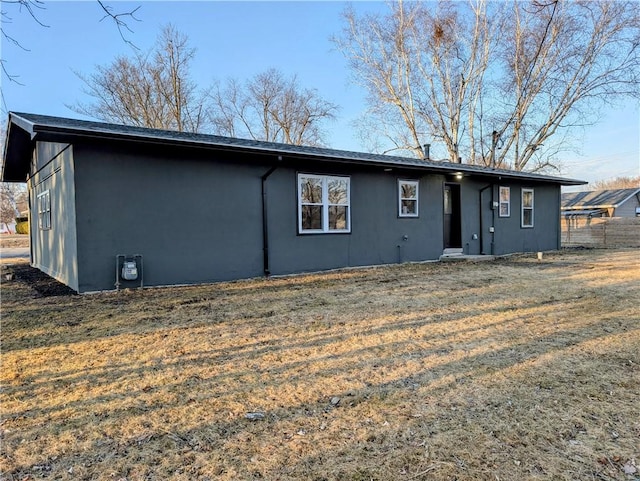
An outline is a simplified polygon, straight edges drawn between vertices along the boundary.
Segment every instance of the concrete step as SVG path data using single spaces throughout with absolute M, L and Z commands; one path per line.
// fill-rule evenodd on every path
M 476 255 L 454 254 L 443 254 L 438 260 L 445 262 L 468 261 L 474 262 L 495 260 L 496 256 L 490 255 Z

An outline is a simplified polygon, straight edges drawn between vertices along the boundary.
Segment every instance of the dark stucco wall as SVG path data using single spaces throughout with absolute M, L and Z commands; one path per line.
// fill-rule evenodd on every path
M 144 285 L 170 285 L 220 281 L 263 275 L 262 176 L 276 163 L 275 159 L 264 158 L 252 163 L 225 153 L 170 150 L 120 144 L 75 144 L 79 279 L 81 292 L 113 289 L 115 282 L 115 255 L 120 254 L 141 254 L 144 258 Z M 328 169 L 323 164 L 303 166 L 280 164 L 266 180 L 270 274 L 282 274 L 345 267 L 437 259 L 442 250 L 442 197 L 442 176 L 417 176 L 408 172 L 385 173 L 381 168 L 352 171 L 352 167 Z M 349 176 L 351 193 L 351 234 L 302 235 L 297 232 L 297 176 L 298 172 Z M 398 218 L 397 178 L 420 180 L 419 218 Z M 122 282 L 123 286 L 135 286 L 138 282 Z
M 295 272 L 320 270 L 341 267 L 371 265 L 437 259 L 442 253 L 442 231 L 439 227 L 442 223 L 442 181 L 440 176 L 422 176 L 406 172 L 385 172 L 381 169 L 357 170 L 348 169 L 332 170 L 311 165 L 304 168 L 280 168 L 268 179 L 270 266 L 272 274 L 283 274 Z M 350 179 L 351 201 L 351 234 L 297 234 L 297 173 L 336 175 L 348 175 Z M 419 180 L 419 218 L 398 218 L 398 203 L 397 182 L 399 178 L 407 180 Z
M 438 259 L 443 251 L 443 190 L 445 182 L 456 182 L 460 187 L 462 248 L 469 254 L 490 254 L 557 249 L 559 245 L 559 187 L 547 184 L 502 183 L 489 177 L 456 180 L 452 177 L 407 170 L 384 171 L 381 167 L 330 166 L 321 162 L 297 163 L 290 159 L 280 162 L 272 156 L 247 156 L 212 150 L 183 149 L 107 141 L 74 144 L 78 253 L 78 288 L 81 292 L 113 289 L 116 281 L 115 262 L 117 254 L 142 254 L 144 261 L 144 285 L 171 285 L 209 282 L 263 276 L 262 176 L 277 165 L 266 181 L 269 254 L 269 269 L 273 275 L 346 267 Z M 342 234 L 299 234 L 297 224 L 297 173 L 350 176 L 351 232 Z M 419 180 L 419 218 L 402 218 L 398 215 L 398 179 Z M 520 197 L 522 186 L 535 188 L 535 228 L 521 228 Z M 500 219 L 490 202 L 497 199 L 500 184 L 511 187 L 511 216 Z M 139 284 L 122 282 L 123 287 Z
M 560 186 L 543 183 L 526 183 L 486 179 L 477 180 L 466 178 L 459 181 L 461 188 L 462 222 L 462 246 L 465 253 L 474 254 L 489 254 L 500 255 L 517 252 L 530 252 L 560 249 L 559 202 Z M 530 188 L 534 190 L 534 227 L 521 227 L 521 196 L 522 188 Z M 499 187 L 510 187 L 510 215 L 506 217 L 499 217 L 499 208 L 492 208 L 492 202 L 499 200 Z M 489 232 L 492 226 L 495 232 Z
M 518 252 L 533 252 L 560 249 L 560 226 L 558 213 L 560 204 L 560 186 L 540 183 L 530 183 L 501 182 L 494 185 L 494 198 L 497 202 L 499 195 L 499 186 L 510 187 L 511 199 L 511 211 L 509 217 L 499 217 L 497 208 L 494 212 L 494 219 L 493 224 L 495 228 L 493 253 L 497 255 Z M 521 205 L 523 188 L 534 189 L 534 227 L 522 227 Z
M 32 265 L 78 291 L 75 195 L 73 149 L 68 143 L 37 142 L 30 169 L 28 185 L 31 210 L 30 220 L 31 260 Z M 51 222 L 50 229 L 43 229 L 39 226 L 38 203 L 38 195 L 49 191 L 51 214 Z
M 212 162 L 212 155 L 189 151 L 178 152 L 152 147 L 100 144 L 76 144 L 77 216 L 80 291 L 113 290 L 115 282 L 115 259 L 118 254 L 141 254 L 144 258 L 144 285 L 165 285 L 199 283 L 258 276 L 262 274 L 261 177 L 267 167 L 239 162 Z M 139 284 L 132 282 L 123 286 Z

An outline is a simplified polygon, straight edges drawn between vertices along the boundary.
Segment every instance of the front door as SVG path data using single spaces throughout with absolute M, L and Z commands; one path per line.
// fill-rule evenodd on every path
M 460 184 L 444 184 L 444 249 L 462 248 L 461 237 L 461 216 L 460 193 Z

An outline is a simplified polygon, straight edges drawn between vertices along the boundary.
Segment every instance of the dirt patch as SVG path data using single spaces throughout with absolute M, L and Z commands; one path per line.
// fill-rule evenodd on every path
M 496 262 L 414 264 L 188 287 L 123 291 L 81 296 L 36 297 L 25 282 L 9 282 L 2 286 L 2 362 L 0 478 L 9 480 L 59 479 L 64 480 L 311 480 L 315 481 L 414 480 L 638 480 L 639 441 L 638 390 L 640 383 L 640 320 L 637 313 L 640 284 L 637 250 L 595 250 L 513 258 Z
M 6 265 L 2 265 L 2 280 L 4 283 L 12 281 L 23 283 L 35 291 L 34 295 L 42 297 L 63 296 L 74 295 L 77 293 L 67 286 L 37 269 L 32 267 L 26 262 L 16 263 Z

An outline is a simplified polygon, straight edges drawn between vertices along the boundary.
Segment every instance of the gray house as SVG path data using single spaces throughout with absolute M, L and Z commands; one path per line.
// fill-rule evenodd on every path
M 131 127 L 30 114 L 10 113 L 1 176 L 3 181 L 27 183 L 30 195 L 31 264 L 80 292 L 107 290 L 115 287 L 190 284 L 347 267 L 439 259 L 445 250 L 473 254 L 498 254 L 559 249 L 561 236 L 558 214 L 561 186 L 584 184 L 576 180 L 475 166 L 406 158 Z
M 561 213 L 563 216 L 606 217 L 640 217 L 640 188 L 631 188 L 629 189 L 620 189 L 563 193 L 561 199 Z

